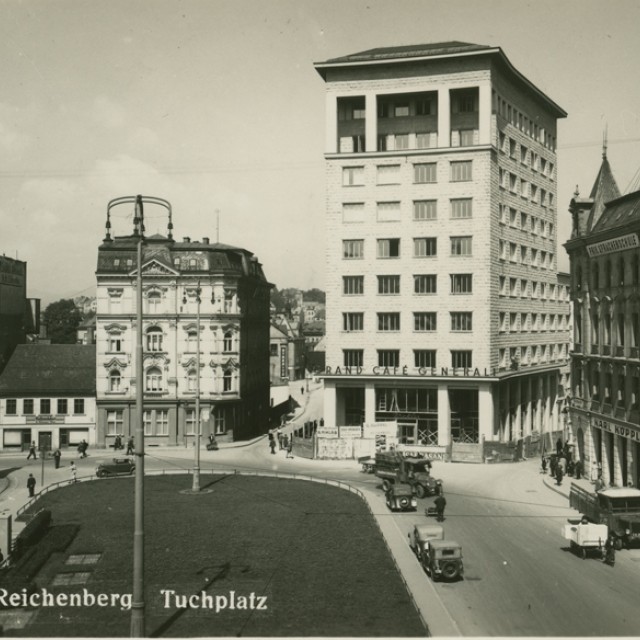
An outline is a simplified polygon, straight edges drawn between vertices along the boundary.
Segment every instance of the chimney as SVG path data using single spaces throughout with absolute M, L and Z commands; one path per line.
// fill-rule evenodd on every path
M 203 237 L 203 244 L 208 245 L 210 241 L 209 237 Z
M 186 243 L 190 243 L 190 237 L 183 237 L 183 242 Z

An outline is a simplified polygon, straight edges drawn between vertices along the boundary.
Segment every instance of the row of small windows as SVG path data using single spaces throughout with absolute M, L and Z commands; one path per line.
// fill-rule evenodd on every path
M 621 256 L 615 259 L 608 258 L 600 260 L 594 260 L 589 264 L 590 271 L 589 278 L 592 288 L 596 289 L 605 287 L 624 286 L 627 284 L 640 285 L 640 257 L 636 252 L 629 256 Z M 578 264 L 575 269 L 574 286 L 577 291 L 581 291 L 583 286 L 587 283 L 582 266 Z
M 59 398 L 54 402 L 50 399 L 43 399 L 36 400 L 26 398 L 22 400 L 22 415 L 36 415 L 36 402 L 39 402 L 39 415 L 53 415 L 55 406 L 55 415 L 69 415 L 69 408 L 70 404 L 68 399 Z M 7 398 L 5 412 L 6 415 L 18 415 L 18 399 Z M 73 399 L 73 415 L 85 415 L 85 399 Z
M 437 350 L 413 350 L 414 364 L 415 368 L 436 368 L 437 364 Z M 472 368 L 473 365 L 472 350 L 450 350 L 450 366 L 454 368 Z M 376 350 L 378 366 L 385 367 L 400 367 L 400 350 L 390 349 Z M 343 352 L 343 364 L 347 367 L 362 367 L 364 364 L 364 349 L 345 349 Z
M 420 295 L 431 295 L 437 293 L 437 274 L 413 274 L 413 293 Z M 399 295 L 401 291 L 401 275 L 379 275 L 377 279 L 377 293 L 381 295 Z M 473 290 L 473 274 L 450 274 L 450 294 L 471 294 Z M 364 295 L 365 283 L 365 275 L 343 276 L 343 294 L 353 296 Z
M 555 197 L 553 193 L 504 169 L 499 168 L 499 184 L 502 189 L 510 191 L 510 193 L 521 196 L 522 198 L 545 208 L 553 208 L 555 205 Z
M 514 160 L 518 160 L 522 165 L 531 167 L 534 172 L 538 172 L 551 180 L 554 180 L 554 173 L 555 167 L 554 163 L 539 155 L 524 145 L 509 137 L 504 132 L 500 132 L 499 137 L 499 144 L 500 150 Z
M 494 95 L 494 100 L 498 102 L 493 106 L 499 114 L 506 120 L 521 131 L 550 150 L 555 152 L 556 148 L 556 137 L 548 132 L 545 128 L 539 125 L 536 121 L 517 109 L 501 97 Z
M 504 276 L 499 276 L 499 296 L 522 297 L 527 297 L 561 301 L 565 301 L 568 297 L 568 291 L 566 286 L 553 284 L 545 282 L 530 281 L 526 279 L 514 278 L 515 277 L 508 278 Z
M 400 258 L 401 238 L 376 239 L 376 257 L 381 259 Z M 437 237 L 422 237 L 413 239 L 413 258 L 437 257 Z M 472 236 L 450 236 L 450 256 L 472 256 Z M 343 240 L 343 259 L 364 259 L 364 239 L 355 239 L 353 240 Z
M 148 328 L 145 334 L 146 339 L 145 343 L 146 351 L 153 352 L 162 352 L 164 343 L 164 334 L 161 328 L 156 326 Z M 223 352 L 232 352 L 235 350 L 234 337 L 234 331 L 229 330 L 224 333 L 222 342 Z M 197 330 L 187 331 L 186 338 L 187 352 L 195 352 L 197 348 Z M 119 335 L 111 335 L 109 338 L 109 351 L 116 352 L 121 352 L 123 344 Z M 201 344 L 204 344 L 203 337 L 201 336 Z
M 438 162 L 412 163 L 413 179 L 414 184 L 438 183 Z M 397 164 L 391 165 L 377 165 L 376 170 L 376 184 L 381 185 L 401 184 L 403 165 Z M 473 179 L 472 160 L 465 160 L 461 161 L 449 161 L 450 170 L 449 177 L 449 182 L 467 182 Z M 342 169 L 342 183 L 344 187 L 365 186 L 365 166 L 349 166 Z
M 417 332 L 437 332 L 437 312 L 413 312 L 413 330 Z M 377 331 L 384 332 L 399 332 L 401 328 L 401 314 L 397 312 L 380 312 L 376 314 L 377 320 Z M 473 331 L 472 312 L 467 311 L 450 312 L 450 330 L 456 332 L 469 332 Z M 364 312 L 344 312 L 343 317 L 343 330 L 349 332 L 364 332 Z
M 585 366 L 586 376 L 582 366 L 575 366 L 572 372 L 574 392 L 574 397 L 595 402 L 602 402 L 620 407 L 637 411 L 640 407 L 640 376 L 636 373 L 629 375 L 615 367 L 610 370 L 604 370 L 595 364 Z
M 143 420 L 145 436 L 168 436 L 169 420 L 169 415 L 168 410 L 146 410 L 143 415 Z M 107 411 L 106 428 L 106 435 L 117 435 L 124 433 L 124 412 L 121 410 Z M 185 412 L 185 435 L 195 435 L 197 423 L 195 409 L 187 409 Z M 214 430 L 216 435 L 225 433 L 225 422 L 224 411 L 213 410 L 212 415 L 214 422 Z
M 507 205 L 502 205 L 500 209 L 500 223 L 515 228 L 534 235 L 539 235 L 544 238 L 554 239 L 554 224 L 541 218 L 518 210 Z
M 145 374 L 145 391 L 154 392 L 163 392 L 166 388 L 166 384 L 161 369 L 157 367 L 150 367 Z M 115 394 L 124 390 L 122 382 L 123 378 L 121 371 L 114 369 L 109 372 L 108 377 L 108 390 Z M 223 383 L 223 392 L 229 392 L 234 390 L 234 372 L 230 369 L 226 369 L 223 373 L 222 379 Z M 197 373 L 196 369 L 192 369 L 187 372 L 186 380 L 188 391 L 196 391 L 197 387 Z
M 499 328 L 500 332 L 527 332 L 564 331 L 570 329 L 570 314 L 556 314 L 534 313 L 524 312 L 520 313 L 516 312 L 500 312 L 499 317 Z
M 507 260 L 514 263 L 521 264 L 544 269 L 555 270 L 555 255 L 551 252 L 549 252 L 524 245 L 520 245 L 514 242 L 508 242 L 503 240 L 499 240 L 499 258 L 504 261 Z
M 376 221 L 381 222 L 396 222 L 402 220 L 401 201 L 385 201 L 376 203 Z M 414 200 L 413 205 L 413 220 L 419 221 L 437 220 L 438 200 Z M 454 219 L 468 219 L 472 217 L 472 198 L 454 198 L 449 200 L 449 218 Z M 343 203 L 342 208 L 342 222 L 347 223 L 366 222 L 366 212 L 365 203 L 358 203 Z
M 499 367 L 503 369 L 508 368 L 515 369 L 521 366 L 540 364 L 548 362 L 555 362 L 565 360 L 567 356 L 568 350 L 567 344 L 562 343 L 557 344 L 531 345 L 524 347 L 515 347 L 499 349 Z

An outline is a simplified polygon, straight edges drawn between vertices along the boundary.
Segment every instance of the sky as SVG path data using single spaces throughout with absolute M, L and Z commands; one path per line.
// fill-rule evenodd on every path
M 251 250 L 261 262 L 268 279 L 278 287 L 324 288 L 324 84 L 312 63 L 372 48 L 456 40 L 501 47 L 514 66 L 569 113 L 558 130 L 558 245 L 570 236 L 569 202 L 578 184 L 581 195 L 588 196 L 601 162 L 603 135 L 607 130 L 608 157 L 621 191 L 640 189 L 640 84 L 634 74 L 640 59 L 640 0 L 436 0 L 49 0 L 0 0 L 0 253 L 28 262 L 27 296 L 41 298 L 44 305 L 61 298 L 94 295 L 97 249 L 104 237 L 107 205 L 114 198 L 138 194 L 167 199 L 172 205 L 175 238 L 210 239 Z M 130 234 L 132 207 L 114 208 L 114 235 Z M 165 231 L 167 217 L 162 209 L 144 208 L 148 233 Z M 565 249 L 558 247 L 558 267 L 568 272 Z

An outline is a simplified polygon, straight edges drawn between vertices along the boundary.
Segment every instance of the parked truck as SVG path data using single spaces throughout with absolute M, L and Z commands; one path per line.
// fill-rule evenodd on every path
M 423 498 L 427 496 L 437 495 L 441 490 L 442 482 L 433 478 L 430 473 L 431 461 L 423 457 L 415 458 L 407 457 L 395 451 L 376 452 L 374 471 L 375 475 L 382 479 L 383 489 L 387 492 L 396 482 L 410 485 L 417 498 Z
M 586 516 L 590 522 L 607 525 L 610 534 L 614 536 L 616 549 L 627 548 L 640 540 L 640 490 L 633 488 L 611 488 L 593 493 L 572 482 L 570 493 L 570 506 Z

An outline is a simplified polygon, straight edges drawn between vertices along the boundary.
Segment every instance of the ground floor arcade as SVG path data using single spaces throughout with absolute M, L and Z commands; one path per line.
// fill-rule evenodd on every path
M 398 438 L 401 443 L 446 446 L 452 443 L 477 443 L 483 441 L 515 442 L 528 436 L 555 433 L 561 429 L 561 401 L 564 397 L 560 387 L 560 373 L 557 368 L 538 372 L 523 371 L 501 376 L 441 376 L 417 377 L 394 375 L 324 375 L 324 419 L 327 426 L 344 426 L 396 421 L 398 425 Z

